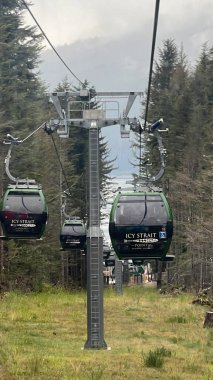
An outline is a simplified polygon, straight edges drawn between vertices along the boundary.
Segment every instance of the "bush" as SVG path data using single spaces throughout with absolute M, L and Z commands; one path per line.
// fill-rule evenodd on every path
M 148 354 L 146 355 L 144 359 L 144 363 L 146 367 L 158 368 L 162 368 L 164 363 L 164 357 L 171 357 L 171 350 L 165 348 L 165 347 L 161 347 L 154 350 L 155 351 L 150 350 Z

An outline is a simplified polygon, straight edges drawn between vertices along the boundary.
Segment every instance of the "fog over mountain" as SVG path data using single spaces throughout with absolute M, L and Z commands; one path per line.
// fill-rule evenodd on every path
M 35 4 L 31 9 L 60 55 L 75 74 L 81 81 L 88 80 L 90 85 L 95 87 L 96 91 L 145 91 L 148 83 L 149 67 L 150 60 L 155 2 L 146 0 L 139 2 L 135 0 L 123 2 L 119 0 L 115 2 L 111 0 L 107 3 L 95 0 L 91 2 L 84 0 L 79 2 L 64 0 L 62 5 L 60 0 L 55 0 L 54 5 L 48 0 L 37 0 Z M 155 54 L 157 60 L 159 50 L 162 46 L 162 41 L 168 38 L 173 38 L 178 47 L 182 46 L 188 60 L 189 65 L 193 66 L 201 51 L 203 45 L 206 41 L 210 46 L 213 39 L 213 5 L 211 0 L 178 0 L 163 0 L 160 4 L 160 9 Z M 66 77 L 74 86 L 79 84 L 69 72 L 46 42 L 46 50 L 43 50 L 41 55 L 40 72 L 48 90 L 51 91 Z M 135 171 L 128 162 L 133 160 L 130 147 L 131 143 L 126 140 L 121 140 L 118 126 L 103 129 L 103 134 L 108 136 L 111 153 L 111 158 L 117 156 L 117 165 L 120 173 Z M 138 101 L 135 105 L 130 116 L 139 116 L 141 112 L 141 107 Z M 32 18 L 26 15 L 26 22 L 32 22 Z M 123 104 L 118 112 L 122 113 Z

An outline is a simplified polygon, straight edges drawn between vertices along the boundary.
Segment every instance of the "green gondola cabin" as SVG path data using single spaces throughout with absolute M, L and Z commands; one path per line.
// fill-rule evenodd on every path
M 170 247 L 173 233 L 173 220 L 172 211 L 166 198 L 162 192 L 120 192 L 117 195 L 113 203 L 110 215 L 109 232 L 113 248 L 119 258 L 124 260 L 129 259 L 157 259 L 164 260 Z
M 84 223 L 79 217 L 79 219 L 75 218 L 77 219 L 66 219 L 63 224 L 61 229 L 60 236 L 60 241 L 62 250 L 75 250 L 77 249 L 82 250 L 86 250 L 86 227 Z
M 42 190 L 37 186 L 29 186 L 27 187 L 23 185 L 18 186 L 16 185 L 9 185 L 0 203 L 0 219 L 4 237 L 7 239 L 41 239 L 44 233 L 48 215 L 47 207 Z

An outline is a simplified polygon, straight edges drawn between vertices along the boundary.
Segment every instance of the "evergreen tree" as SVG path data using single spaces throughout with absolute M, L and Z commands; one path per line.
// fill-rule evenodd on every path
M 171 253 L 175 252 L 176 258 L 174 263 L 170 265 L 170 273 L 178 286 L 185 281 L 197 288 L 204 286 L 205 281 L 208 282 L 210 277 L 209 267 L 211 247 L 209 234 L 212 226 L 212 214 L 209 210 L 212 194 L 212 178 L 210 174 L 210 170 L 212 163 L 212 150 L 209 142 L 212 138 L 212 51 L 205 44 L 193 73 L 189 69 L 182 50 L 178 53 L 175 65 L 171 65 L 168 75 L 164 75 L 164 61 L 160 61 L 154 74 L 151 100 L 150 114 L 155 115 L 160 109 L 165 110 L 165 124 L 170 128 L 166 143 L 168 154 L 166 176 L 169 180 L 169 194 L 174 214 L 175 231 Z M 160 58 L 167 56 L 161 52 Z
M 41 96 L 41 84 L 38 78 L 37 68 L 39 55 L 41 48 L 41 36 L 36 32 L 35 28 L 23 26 L 23 17 L 22 19 L 23 3 L 19 0 L 1 0 L 0 3 L 0 64 L 0 85 L 1 91 L 0 108 L 3 119 L 7 124 L 10 123 L 10 127 L 5 128 L 4 132 L 21 131 L 25 128 L 32 129 L 32 119 L 39 109 L 35 109 L 35 105 Z
M 37 67 L 41 48 L 41 37 L 34 28 L 24 27 L 23 16 L 23 3 L 19 0 L 0 0 L 0 101 L 1 127 L 0 134 L 1 140 L 9 133 L 16 137 L 23 139 L 38 127 L 44 120 L 45 111 L 46 106 L 43 93 L 43 86 L 39 79 Z M 6 277 L 6 282 L 11 284 L 11 278 L 14 279 L 11 286 L 19 286 L 20 283 L 28 282 L 29 278 L 32 278 L 34 270 L 29 268 L 34 268 L 39 266 L 39 245 L 34 250 L 31 243 L 21 243 L 14 240 L 14 244 L 9 243 L 1 244 L 1 276 Z M 11 172 L 14 177 L 40 179 L 42 168 L 39 164 L 40 155 L 37 146 L 37 142 L 36 138 L 32 137 L 26 143 L 16 146 L 12 153 L 11 168 Z M 46 256 L 42 256 L 46 265 L 40 266 L 40 271 L 46 279 L 47 270 L 49 263 Z M 6 150 L 8 146 L 1 148 L 1 162 L 3 162 L 6 155 Z M 4 186 L 2 192 L 4 191 L 9 181 L 4 174 Z M 13 256 L 12 252 L 17 252 Z M 24 269 L 27 265 L 28 269 Z
M 212 50 L 204 46 L 194 71 L 189 69 L 183 49 L 178 50 L 173 40 L 166 40 L 159 54 L 159 59 L 155 66 L 151 90 L 149 114 L 148 120 L 153 122 L 160 117 L 164 118 L 165 126 L 169 128 L 168 136 L 163 135 L 168 155 L 164 184 L 169 181 L 169 191 L 168 195 L 173 209 L 174 216 L 175 232 L 170 253 L 175 253 L 176 257 L 175 262 L 171 264 L 169 273 L 178 286 L 185 281 L 198 289 L 210 280 L 210 266 L 212 245 L 207 243 L 210 239 L 210 233 L 212 225 L 212 175 L 213 150 L 210 141 L 212 141 L 212 57 Z M 145 146 L 145 157 L 149 156 L 153 164 L 153 173 L 155 173 L 158 163 L 158 156 L 155 143 L 144 140 Z

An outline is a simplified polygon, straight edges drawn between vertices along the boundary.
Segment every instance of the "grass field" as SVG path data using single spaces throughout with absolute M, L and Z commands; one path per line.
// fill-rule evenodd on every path
M 104 311 L 105 341 L 112 350 L 81 350 L 86 340 L 86 292 L 65 292 L 59 289 L 50 289 L 41 293 L 29 294 L 7 293 L 0 299 L 0 379 L 9 380 L 25 379 L 60 380 L 91 380 L 108 379 L 121 380 L 125 379 L 198 380 L 213 380 L 213 329 L 203 329 L 203 322 L 206 308 L 191 303 L 193 296 L 189 294 L 174 296 L 164 296 L 159 294 L 155 288 L 135 287 L 124 288 L 124 295 L 116 296 L 112 288 L 106 289 L 104 299 Z

